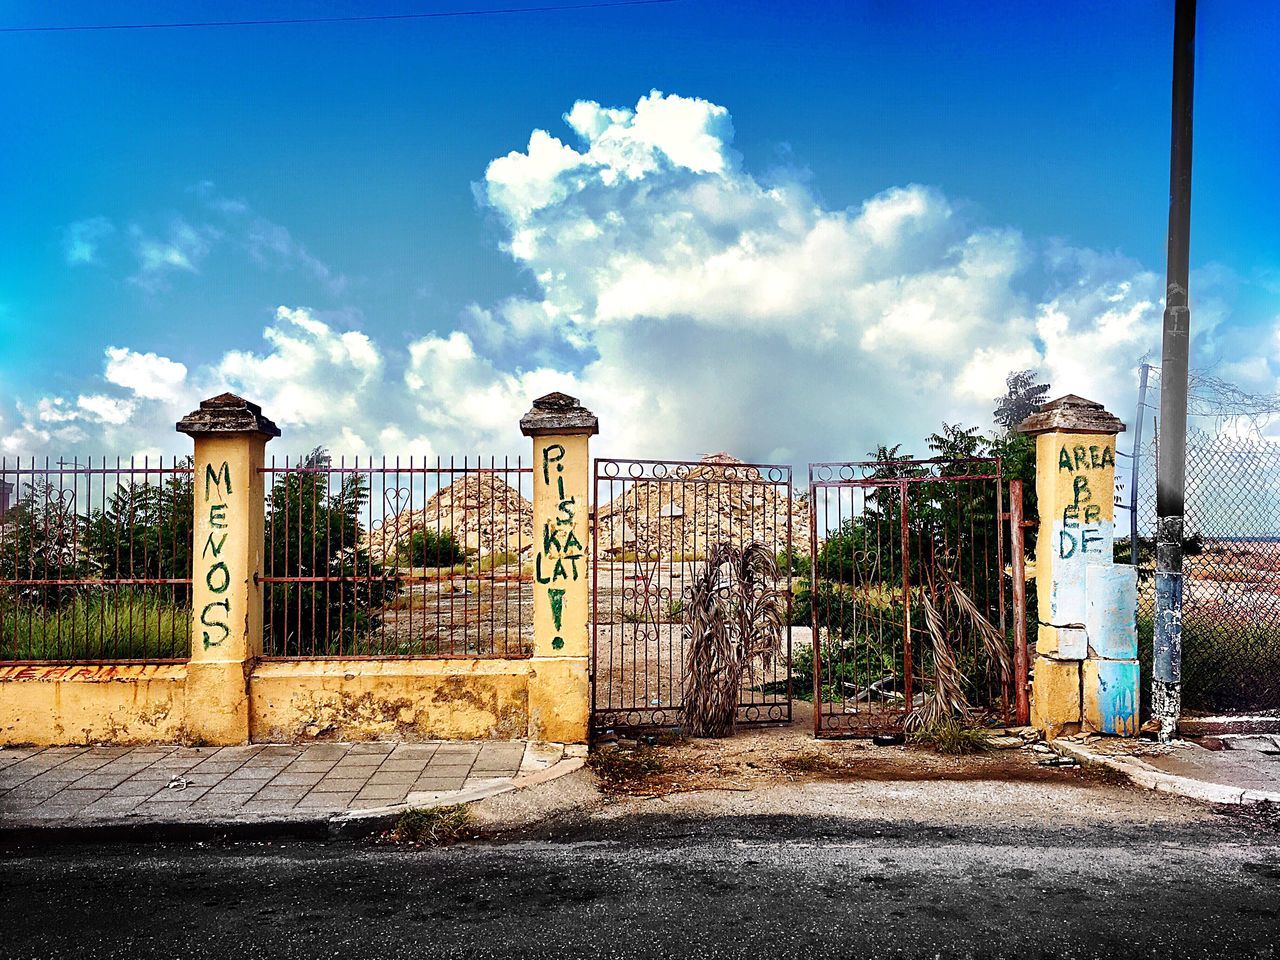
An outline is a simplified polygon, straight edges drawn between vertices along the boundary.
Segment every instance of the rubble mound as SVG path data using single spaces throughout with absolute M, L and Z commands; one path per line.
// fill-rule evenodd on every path
M 696 465 L 662 479 L 636 480 L 616 499 L 597 508 L 598 544 L 602 556 L 631 552 L 656 553 L 666 560 L 678 554 L 689 560 L 706 553 L 719 542 L 741 547 L 758 541 L 775 553 L 786 548 L 789 520 L 792 551 L 803 556 L 809 554 L 809 506 L 806 498 L 788 498 L 784 488 L 770 482 L 770 477 L 725 452 L 703 456 Z
M 477 473 L 467 475 L 442 489 L 430 499 L 422 509 L 401 512 L 370 532 L 367 538 L 369 552 L 375 559 L 382 560 L 396 554 L 398 546 L 406 541 L 417 531 L 451 531 L 456 541 L 470 553 L 485 556 L 492 553 L 522 554 L 533 546 L 533 505 L 515 488 L 493 474 Z

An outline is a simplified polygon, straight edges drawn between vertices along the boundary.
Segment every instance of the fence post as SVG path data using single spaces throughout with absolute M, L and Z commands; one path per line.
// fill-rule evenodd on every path
M 1035 564 L 1039 623 L 1032 696 L 1032 724 L 1051 737 L 1086 727 L 1100 732 L 1137 734 L 1138 670 L 1136 655 L 1136 580 L 1134 568 L 1114 565 L 1114 504 L 1115 438 L 1126 426 L 1100 405 L 1071 394 L 1043 405 L 1017 428 L 1036 437 L 1036 480 L 1041 524 Z
M 201 402 L 200 407 L 179 421 L 176 429 L 194 439 L 194 520 L 191 654 L 186 685 L 188 733 L 199 742 L 222 745 L 248 742 L 249 732 L 248 674 L 253 662 L 262 652 L 262 593 L 257 579 L 261 572 L 264 538 L 263 461 L 266 441 L 281 434 L 273 422 L 262 415 L 260 406 L 228 393 Z
M 588 603 L 589 505 L 589 438 L 598 432 L 598 419 L 574 398 L 558 392 L 539 397 L 520 421 L 521 432 L 533 440 L 534 612 L 534 642 L 529 683 L 529 739 L 579 743 L 587 741 L 590 715 Z
M 1029 664 L 1026 613 L 1025 522 L 1023 518 L 1023 481 L 1011 480 L 1009 484 L 1010 507 L 1008 515 L 1010 525 L 1014 636 L 1014 668 L 1016 721 L 1020 725 L 1028 725 L 1030 721 L 1030 709 L 1028 684 Z

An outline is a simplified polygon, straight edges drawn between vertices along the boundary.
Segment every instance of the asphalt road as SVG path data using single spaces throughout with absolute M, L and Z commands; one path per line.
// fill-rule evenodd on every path
M 1193 823 L 1070 826 L 1062 829 L 956 827 L 823 817 L 627 817 L 505 839 L 431 850 L 376 847 L 368 843 L 133 845 L 10 849 L 0 854 L 0 899 L 5 923 L 0 955 L 21 958 L 384 957 L 859 957 L 1273 957 L 1280 953 L 1280 837 L 1273 817 L 1225 815 Z

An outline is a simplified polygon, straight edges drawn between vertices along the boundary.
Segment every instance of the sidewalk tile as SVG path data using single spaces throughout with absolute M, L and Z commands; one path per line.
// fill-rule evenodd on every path
M 166 789 L 158 792 L 144 801 L 148 804 L 168 804 L 192 802 L 201 798 L 207 792 L 207 788 L 201 787 L 189 787 L 185 789 Z
M 388 803 L 403 800 L 411 788 L 411 782 L 400 785 L 378 785 L 370 784 L 363 788 L 356 796 L 356 800 L 381 800 Z
M 254 796 L 255 801 L 280 800 L 295 801 L 306 795 L 309 791 L 308 786 L 284 786 L 271 784 L 258 791 Z
M 368 780 L 363 778 L 336 778 L 323 780 L 312 789 L 312 793 L 341 793 L 350 792 L 355 793 L 365 786 Z
M 397 759 L 393 756 L 389 759 L 384 761 L 378 769 L 378 773 L 391 772 L 418 771 L 425 767 L 428 761 L 426 759 L 412 758 Z

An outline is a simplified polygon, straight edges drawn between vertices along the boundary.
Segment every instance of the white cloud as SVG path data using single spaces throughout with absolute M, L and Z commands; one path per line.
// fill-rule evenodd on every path
M 102 240 L 114 232 L 114 225 L 105 217 L 95 217 L 75 222 L 66 227 L 63 233 L 63 249 L 66 262 L 72 266 L 99 263 L 99 250 Z
M 264 331 L 265 346 L 231 351 L 188 373 L 163 357 L 114 346 L 107 355 L 106 380 L 137 405 L 128 423 L 111 424 L 121 408 L 46 398 L 0 441 L 9 450 L 97 418 L 102 437 L 123 447 L 170 446 L 172 417 L 227 388 L 256 401 L 285 431 L 277 449 L 299 450 L 320 442 L 344 453 L 516 453 L 526 448 L 515 424 L 535 396 L 555 389 L 576 394 L 602 418 L 598 453 L 685 458 L 723 448 L 745 457 L 860 458 L 879 443 L 902 443 L 915 453 L 943 420 L 986 425 L 1009 370 L 1037 367 L 1057 394 L 1077 393 L 1099 400 L 1124 417 L 1133 404 L 1135 362 L 1158 347 L 1159 277 L 1121 256 L 1029 240 L 1015 229 L 974 223 L 940 190 L 916 184 L 892 187 L 847 209 L 827 208 L 800 177 L 756 178 L 732 149 L 732 121 L 723 106 L 654 92 L 625 110 L 579 101 L 564 117 L 575 146 L 538 129 L 526 149 L 495 159 L 474 191 L 506 227 L 504 248 L 532 280 L 531 294 L 467 308 L 459 330 L 417 335 L 404 349 L 384 347 L 355 326 L 352 317 L 282 305 Z M 336 279 L 281 228 L 259 230 L 257 256 L 307 269 L 319 280 Z M 204 195 L 224 224 L 257 222 L 247 204 Z
M 134 411 L 135 405 L 132 401 L 99 394 L 77 396 L 77 406 L 89 419 L 112 425 L 120 425 L 128 422 Z
M 137 261 L 137 270 L 128 281 L 149 292 L 155 292 L 164 288 L 170 275 L 176 272 L 198 274 L 200 265 L 208 255 L 214 242 L 220 237 L 220 232 L 209 225 L 192 225 L 179 216 L 172 220 L 164 239 L 155 237 L 136 224 L 131 227 L 130 232 Z
M 141 398 L 167 400 L 176 398 L 186 379 L 187 369 L 185 365 L 154 353 L 138 353 L 127 348 L 111 346 L 106 349 L 107 362 L 104 375 L 107 381 L 130 390 L 134 395 Z

